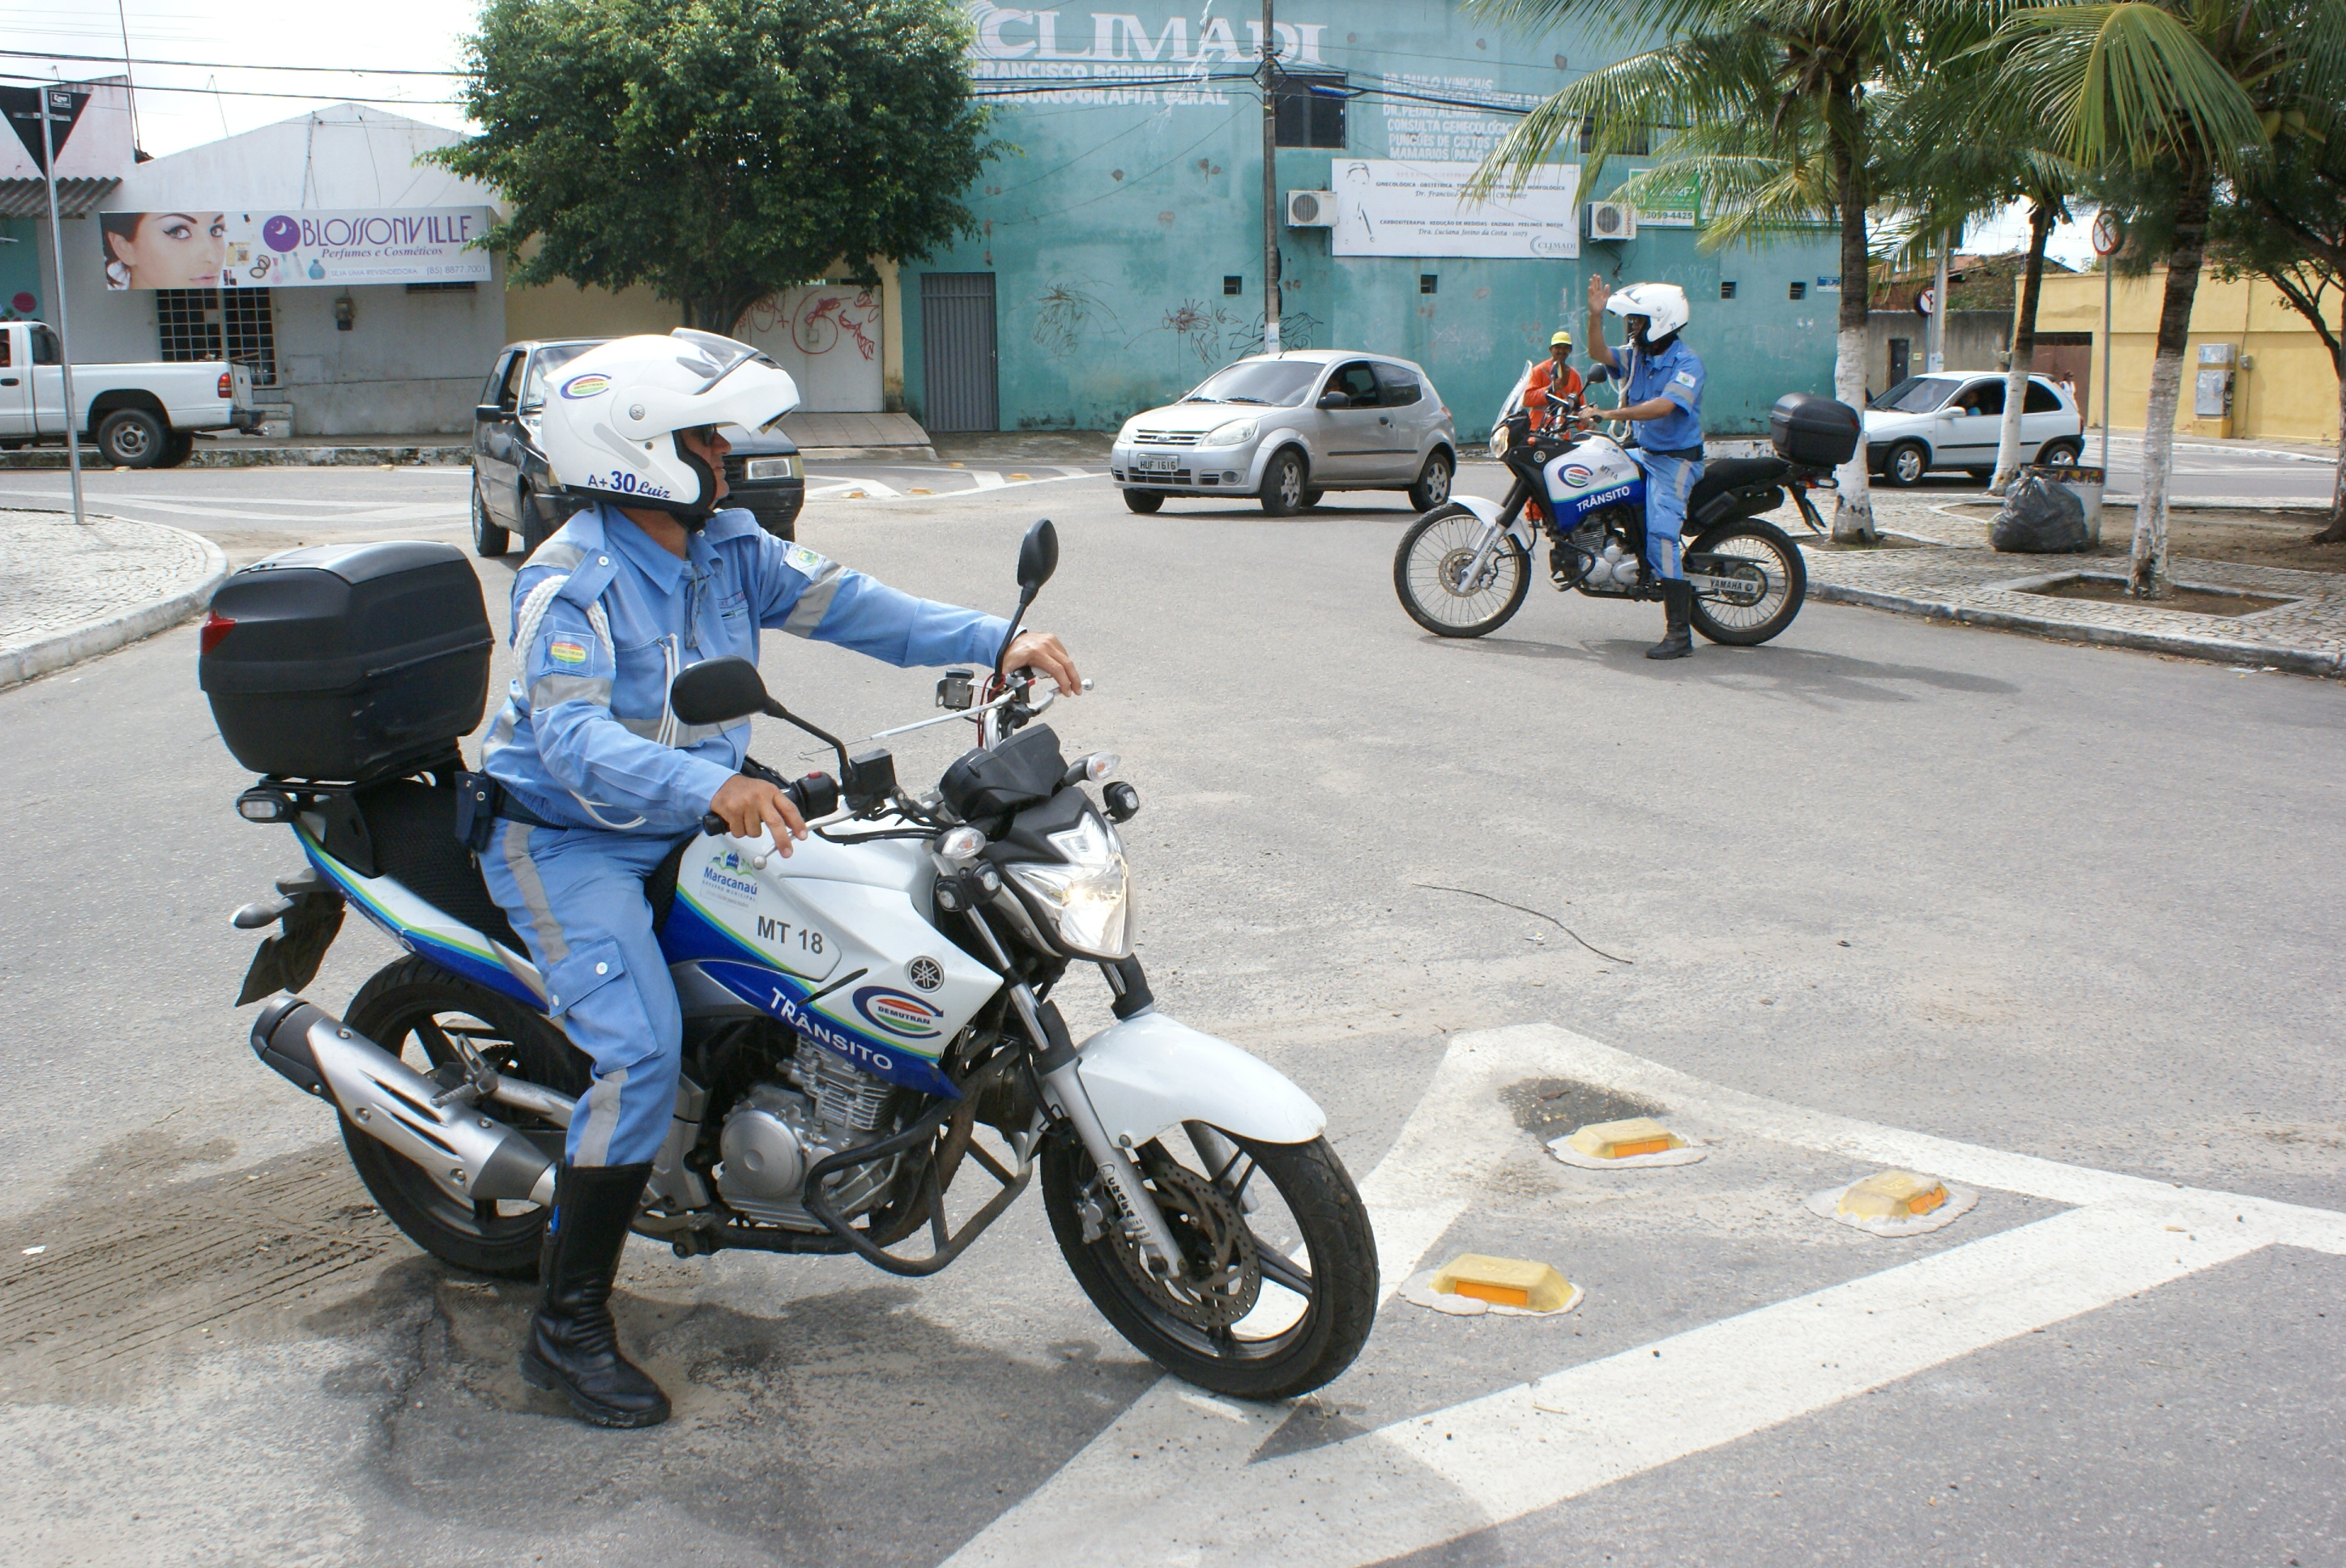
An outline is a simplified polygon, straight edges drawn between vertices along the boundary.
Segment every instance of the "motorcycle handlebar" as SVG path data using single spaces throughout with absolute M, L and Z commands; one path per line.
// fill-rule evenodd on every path
M 786 780 L 762 765 L 745 758 L 741 771 L 750 777 L 777 785 L 807 821 L 828 816 L 838 809 L 840 792 L 838 782 L 826 773 L 813 772 L 797 780 Z M 730 831 L 725 820 L 713 811 L 704 814 L 700 825 L 708 836 L 723 836 Z

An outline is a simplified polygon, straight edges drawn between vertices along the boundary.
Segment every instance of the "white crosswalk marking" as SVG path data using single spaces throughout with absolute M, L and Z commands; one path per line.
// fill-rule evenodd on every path
M 2279 1242 L 2346 1255 L 2346 1215 L 2151 1181 L 1876 1125 L 1729 1091 L 1547 1025 L 1460 1035 L 1392 1151 L 1362 1187 L 1376 1227 L 1388 1291 L 1437 1242 L 1476 1194 L 1490 1160 L 1470 1157 L 1521 1135 L 1497 1103 L 1497 1087 L 1533 1075 L 1564 1076 L 1660 1100 L 1676 1115 L 1749 1136 L 1875 1161 L 2079 1206 L 2052 1217 L 1334 1444 L 1260 1465 L 1247 1461 L 1289 1414 L 1285 1407 L 1215 1403 L 1249 1413 L 1246 1422 L 1202 1419 L 1173 1380 L 1162 1380 L 1057 1474 L 949 1560 L 962 1568 L 1095 1556 L 1112 1530 L 1120 1560 L 1198 1564 L 1265 1562 L 1342 1568 L 1399 1556 L 1534 1512 Z M 1098 1512 L 1102 1497 L 1117 1500 L 1112 1525 Z

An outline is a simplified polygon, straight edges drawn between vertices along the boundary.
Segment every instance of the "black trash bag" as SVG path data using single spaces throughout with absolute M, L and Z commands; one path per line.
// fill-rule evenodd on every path
M 1990 542 L 1994 550 L 2004 553 L 2052 554 L 2086 552 L 2092 546 L 2080 500 L 2071 490 L 2048 479 L 2040 469 L 2025 468 L 2008 490 L 2001 511 L 1991 526 Z

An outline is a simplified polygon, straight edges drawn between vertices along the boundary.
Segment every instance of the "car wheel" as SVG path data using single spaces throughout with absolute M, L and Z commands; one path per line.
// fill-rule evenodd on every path
M 1422 514 L 1445 504 L 1449 500 L 1454 474 L 1452 460 L 1446 452 L 1438 449 L 1428 456 L 1415 482 L 1407 492 L 1413 509 Z
M 1165 496 L 1160 493 L 1131 489 L 1124 489 L 1122 494 L 1126 504 L 1132 513 L 1145 514 L 1155 514 L 1160 509 Z
M 471 519 L 472 536 L 476 554 L 483 558 L 495 558 L 505 555 L 511 547 L 508 531 L 495 524 L 485 504 L 485 496 L 477 478 L 472 489 Z
M 1314 487 L 1304 490 L 1300 503 L 1302 509 L 1310 509 L 1317 507 L 1323 500 L 1327 493 L 1324 488 Z
M 169 444 L 169 434 L 160 420 L 143 410 L 119 409 L 106 415 L 97 428 L 96 443 L 102 455 L 114 465 L 136 469 L 156 467 L 163 463 Z
M 163 458 L 158 466 L 176 467 L 185 464 L 192 455 L 196 438 L 192 432 L 174 432 L 169 436 Z
M 1905 442 L 1893 446 L 1886 456 L 1881 475 L 1885 484 L 1893 487 L 1910 487 L 1919 483 L 1929 471 L 1928 451 L 1918 442 Z
M 515 515 L 520 524 L 521 547 L 525 558 L 533 554 L 549 535 L 544 526 L 541 513 L 531 487 L 525 482 L 517 488 Z
M 2082 454 L 2082 442 L 2070 438 L 2062 438 L 2047 443 L 2040 451 L 2036 459 L 2037 464 L 2052 466 L 2076 464 L 2080 461 Z
M 1304 496 L 1309 488 L 1307 465 L 1302 453 L 1290 446 L 1277 453 L 1268 463 L 1259 494 L 1260 504 L 1265 515 L 1279 517 L 1292 515 L 1302 508 Z

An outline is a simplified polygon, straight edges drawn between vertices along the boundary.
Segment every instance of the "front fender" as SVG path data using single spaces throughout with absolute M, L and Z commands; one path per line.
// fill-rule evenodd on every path
M 1499 524 L 1504 510 L 1500 503 L 1475 496 L 1453 494 L 1448 503 L 1467 509 L 1486 524 L 1495 525 Z
M 1197 1120 L 1247 1139 L 1280 1145 L 1306 1144 L 1321 1135 L 1327 1118 L 1311 1098 L 1271 1067 L 1236 1046 L 1152 1012 L 1103 1029 L 1081 1044 L 1076 1071 L 1109 1139 L 1138 1146 L 1183 1121 Z

